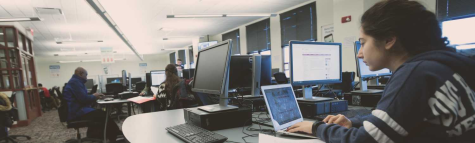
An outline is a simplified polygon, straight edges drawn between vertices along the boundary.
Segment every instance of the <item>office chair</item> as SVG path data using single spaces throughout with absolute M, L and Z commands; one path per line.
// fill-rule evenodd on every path
M 124 91 L 124 88 L 122 84 L 120 83 L 110 83 L 106 84 L 106 92 L 107 94 L 116 96 L 120 93 Z
M 12 121 L 19 121 L 18 111 L 16 107 L 15 108 L 14 103 L 16 96 L 16 92 L 13 92 L 10 98 L 9 99 L 11 103 L 12 108 L 9 113 L 10 115 L 10 119 L 11 117 Z M 8 135 L 8 136 L 3 139 L 7 142 L 9 141 L 13 141 L 11 142 L 15 143 L 17 142 L 13 140 L 16 139 L 20 137 L 23 137 L 29 139 L 27 140 L 31 140 L 31 137 L 30 136 L 22 135 Z
M 97 92 L 98 85 L 96 83 L 92 88 L 89 94 L 93 94 Z
M 135 90 L 136 92 L 140 92 L 145 88 L 146 84 L 146 82 L 142 81 L 138 82 L 135 84 Z
M 285 74 L 286 73 L 280 72 L 276 73 L 275 72 L 274 77 L 275 79 L 278 84 L 285 84 L 289 83 L 289 82 Z
M 81 138 L 81 135 L 79 131 L 80 128 L 84 128 L 89 126 L 91 125 L 95 126 L 99 126 L 100 125 L 99 123 L 88 120 L 77 120 L 67 121 L 68 113 L 68 106 L 66 101 L 61 97 L 60 101 L 64 101 L 65 102 L 61 102 L 61 105 L 58 110 L 58 114 L 60 118 L 60 122 L 65 122 L 67 123 L 67 127 L 68 129 L 73 128 L 77 131 L 77 138 L 75 139 L 71 139 L 64 142 L 69 143 L 81 143 L 82 141 L 95 142 L 100 142 L 104 141 L 100 139 L 86 138 Z M 59 87 L 58 86 L 57 91 L 59 91 Z
M 198 101 L 197 103 L 195 95 L 191 94 L 191 92 L 192 91 L 188 91 L 186 85 L 183 80 L 182 80 L 173 87 L 172 90 L 171 95 L 166 95 L 167 103 L 171 103 L 169 104 L 171 105 L 167 106 L 167 110 L 177 109 L 186 108 L 197 107 L 198 105 Z

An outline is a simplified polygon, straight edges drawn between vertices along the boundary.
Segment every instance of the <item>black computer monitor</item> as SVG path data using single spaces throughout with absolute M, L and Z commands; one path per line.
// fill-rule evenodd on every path
M 190 79 L 194 77 L 194 73 L 195 69 L 184 69 L 183 72 L 183 78 L 186 79 Z
M 142 78 L 140 77 L 134 77 L 136 78 L 131 78 L 131 84 L 134 85 L 138 82 L 142 81 Z
M 150 72 L 148 73 L 146 73 L 146 82 L 147 86 L 151 86 L 151 76 Z
M 123 81 L 122 82 L 122 77 L 110 77 L 108 78 L 107 79 L 107 83 L 122 83 Z
M 94 85 L 93 79 L 87 79 L 87 80 L 85 84 L 86 89 L 92 89 Z
M 238 89 L 238 88 L 246 90 L 247 88 L 250 92 L 252 85 L 253 70 L 252 61 L 253 63 L 252 55 L 234 55 L 232 56 L 231 57 L 230 65 L 229 78 L 229 89 Z
M 163 70 L 153 70 L 155 71 L 151 71 L 150 74 L 151 78 L 150 76 L 151 80 L 151 85 L 148 86 L 159 86 L 161 83 L 165 81 L 166 77 L 165 75 L 165 71 Z
M 262 55 L 261 58 L 261 73 L 260 78 L 261 76 L 261 80 L 260 82 L 261 86 L 270 85 L 271 85 L 272 81 L 272 77 L 273 73 L 272 73 L 271 56 L 269 55 Z
M 314 85 L 323 84 L 342 83 L 342 50 L 341 43 L 310 42 L 294 41 L 290 41 L 290 74 L 291 84 L 295 86 Z M 304 88 L 304 93 L 305 99 L 312 101 L 312 89 L 308 87 Z
M 228 93 L 228 85 L 229 67 L 231 59 L 232 51 L 232 40 L 227 40 L 209 47 L 198 52 L 198 58 L 196 63 L 195 74 L 192 91 L 196 92 L 220 95 L 220 105 L 214 105 L 202 106 L 197 109 L 203 110 L 209 112 L 214 112 L 226 110 L 237 109 L 237 107 L 233 106 L 228 106 L 228 101 L 227 97 Z

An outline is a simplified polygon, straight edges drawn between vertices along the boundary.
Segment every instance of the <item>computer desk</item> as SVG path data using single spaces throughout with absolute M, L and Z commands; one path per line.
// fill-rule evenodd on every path
M 122 126 L 122 130 L 127 140 L 133 143 L 144 143 L 167 142 L 165 143 L 184 142 L 166 131 L 165 128 L 185 123 L 183 109 L 177 109 L 175 110 L 171 110 L 158 112 L 148 113 L 136 115 L 130 117 L 125 120 Z M 227 137 L 229 139 L 226 141 L 239 142 L 244 142 L 242 138 L 247 135 L 243 133 L 243 129 L 246 133 L 251 134 L 258 134 L 260 131 L 247 131 L 244 129 L 248 127 L 247 125 L 245 128 L 241 127 L 227 129 L 214 131 L 213 132 L 220 134 Z M 248 137 L 244 139 L 248 142 L 258 142 L 259 138 L 257 137 Z M 263 129 L 274 129 L 271 127 L 261 125 L 260 127 Z M 259 128 L 259 124 L 252 124 L 251 128 Z M 285 138 L 292 138 L 294 137 L 282 136 L 278 136 Z M 314 121 L 316 120 L 304 119 L 307 121 Z
M 100 99 L 96 102 L 100 105 L 105 105 L 106 107 L 106 114 L 105 125 L 107 125 L 108 119 L 110 115 L 110 106 L 116 104 L 118 104 L 127 103 L 128 111 L 128 116 L 131 116 L 131 104 L 132 102 L 126 99 L 116 99 L 109 101 L 105 101 L 102 99 Z M 106 127 L 108 126 L 105 126 L 104 129 L 104 143 L 106 143 Z

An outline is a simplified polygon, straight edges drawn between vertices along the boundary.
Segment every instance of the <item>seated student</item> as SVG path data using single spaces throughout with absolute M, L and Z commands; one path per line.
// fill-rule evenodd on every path
M 387 84 L 381 99 L 372 114 L 362 118 L 355 118 L 349 119 L 342 115 L 329 116 L 321 122 L 300 122 L 289 128 L 289 132 L 304 132 L 315 135 L 326 142 L 363 142 L 367 143 L 374 142 L 425 142 L 429 143 L 440 142 L 475 142 L 475 127 L 474 123 L 475 115 L 475 61 L 457 53 L 453 49 L 446 46 L 446 39 L 442 38 L 441 31 L 436 16 L 419 3 L 415 1 L 390 0 L 379 2 L 365 12 L 361 19 L 360 41 L 362 46 L 358 54 L 358 58 L 362 58 L 372 71 L 388 68 L 394 73 Z
M 102 94 L 98 93 L 94 93 L 93 95 L 89 95 L 85 86 L 88 74 L 86 70 L 82 67 L 78 67 L 72 77 L 66 85 L 64 89 L 63 94 L 64 99 L 67 103 L 68 111 L 68 121 L 81 120 L 91 120 L 98 123 L 102 124 L 98 126 L 89 126 L 87 132 L 87 136 L 93 138 L 103 138 L 103 133 L 105 124 L 106 112 L 101 110 L 92 108 L 91 105 L 95 103 L 97 99 L 101 98 Z M 116 141 L 117 135 L 123 135 L 113 120 L 109 118 L 107 126 L 107 132 L 106 136 L 109 141 L 114 142 Z
M 187 93 L 191 93 L 191 91 L 187 91 L 186 88 L 184 81 L 179 78 L 177 74 L 178 73 L 176 64 L 168 64 L 165 69 L 165 74 L 166 78 L 164 82 L 159 85 L 158 90 L 158 95 L 152 95 L 160 102 L 161 106 L 161 109 L 173 109 L 184 108 L 184 106 L 188 106 L 183 104 L 184 102 L 178 101 L 181 100 L 186 100 L 190 101 L 194 100 L 194 99 L 193 95 Z M 178 96 L 172 97 L 172 90 L 178 83 L 180 86 L 180 88 L 176 94 Z

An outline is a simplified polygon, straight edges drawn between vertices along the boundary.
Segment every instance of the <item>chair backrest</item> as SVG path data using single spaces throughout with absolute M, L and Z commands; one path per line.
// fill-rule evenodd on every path
M 286 73 L 280 72 L 276 73 L 275 72 L 274 77 L 275 79 L 278 84 L 287 84 L 288 82 L 288 80 L 285 74 Z
M 125 90 L 124 89 L 124 88 L 122 84 L 120 83 L 110 83 L 106 84 L 106 90 L 107 94 L 117 95 Z
M 93 94 L 97 92 L 98 84 L 95 84 L 92 88 L 89 94 Z
M 191 93 L 192 92 L 187 90 L 187 85 L 184 80 L 181 80 L 180 82 L 175 85 L 172 89 L 171 95 L 167 95 L 167 100 L 172 100 L 168 103 L 170 103 L 168 110 L 173 109 L 185 108 L 189 108 L 192 102 L 196 100 L 196 96 Z M 190 100 L 190 96 L 192 96 L 191 98 Z
M 138 82 L 135 84 L 135 91 L 140 92 L 145 88 L 146 84 L 146 82 L 142 81 Z

